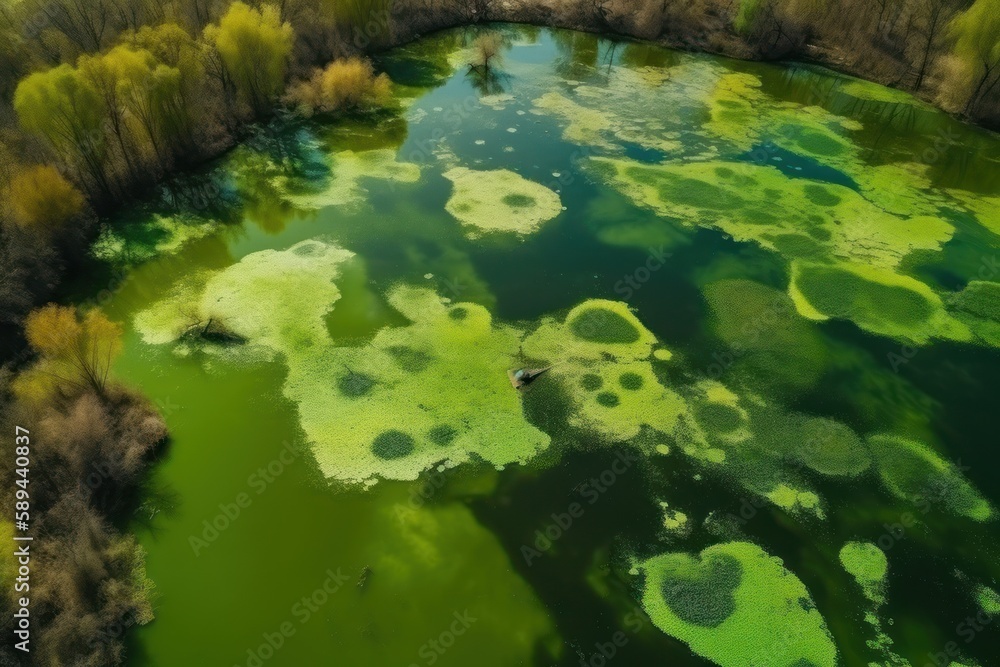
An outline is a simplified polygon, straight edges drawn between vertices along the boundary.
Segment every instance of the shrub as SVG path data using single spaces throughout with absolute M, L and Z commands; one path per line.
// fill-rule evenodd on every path
M 315 69 L 309 79 L 296 82 L 289 89 L 285 97 L 286 104 L 297 107 L 300 112 L 307 116 L 317 113 L 333 113 L 343 111 L 370 111 L 389 106 L 392 100 L 391 81 L 385 73 L 376 75 L 370 62 L 356 57 L 332 61 L 325 69 Z
M 14 176 L 8 189 L 12 220 L 23 228 L 48 234 L 57 231 L 73 218 L 83 211 L 85 204 L 84 197 L 76 187 L 68 181 L 53 167 L 46 165 L 37 165 L 23 170 Z

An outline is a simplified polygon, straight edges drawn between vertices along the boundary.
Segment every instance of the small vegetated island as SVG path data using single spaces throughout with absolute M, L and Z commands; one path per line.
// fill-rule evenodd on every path
M 4 437 L 0 564 L 4 665 L 471 665 L 986 666 L 1000 662 L 1000 534 L 994 424 L 1000 358 L 1000 6 L 996 0 L 799 1 L 489 0 L 290 0 L 280 3 L 119 0 L 2 0 L 0 7 L 0 416 Z M 16 647 L 17 608 L 30 610 L 30 643 Z M 21 430 L 31 433 L 26 473 L 13 446 Z M 11 545 L 30 535 L 30 577 Z M 520 369 L 548 369 L 521 387 L 509 374 Z M 31 506 L 27 526 L 14 513 L 20 501 Z

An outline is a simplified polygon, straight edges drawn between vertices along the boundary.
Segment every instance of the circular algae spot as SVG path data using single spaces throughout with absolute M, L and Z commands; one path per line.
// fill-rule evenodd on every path
M 599 404 L 606 407 L 617 407 L 620 403 L 620 398 L 613 392 L 606 391 L 598 394 L 596 399 Z
M 640 374 L 633 372 L 624 372 L 619 378 L 620 385 L 625 389 L 631 391 L 636 391 L 642 388 L 644 381 Z
M 460 321 L 465 320 L 468 316 L 468 310 L 464 307 L 459 306 L 451 309 L 448 314 L 452 320 Z
M 591 373 L 585 373 L 580 379 L 580 386 L 587 391 L 595 391 L 599 389 L 603 386 L 603 380 L 599 375 Z
M 742 567 L 739 561 L 727 554 L 711 554 L 700 560 L 684 554 L 677 555 L 672 567 L 665 570 L 661 590 L 665 602 L 676 615 L 687 623 L 705 627 L 716 627 L 732 615 L 736 608 L 734 594 L 742 579 Z
M 378 435 L 372 442 L 372 452 L 378 457 L 385 460 L 391 460 L 405 457 L 412 453 L 415 448 L 415 442 L 411 436 L 399 430 L 389 430 Z

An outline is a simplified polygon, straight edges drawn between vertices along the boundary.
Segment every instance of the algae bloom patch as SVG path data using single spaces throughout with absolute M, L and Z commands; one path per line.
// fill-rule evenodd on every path
M 812 665 L 816 667 L 833 667 L 837 664 L 837 650 L 824 620 L 802 582 L 785 568 L 781 560 L 771 556 L 757 545 L 745 542 L 730 542 L 709 547 L 696 556 L 685 553 L 668 553 L 653 557 L 639 564 L 637 569 L 646 576 L 641 600 L 643 608 L 658 628 L 690 645 L 692 650 L 724 667 Z
M 479 171 L 456 166 L 443 174 L 454 184 L 453 194 L 446 205 L 446 210 L 464 226 L 468 235 L 474 237 L 490 233 L 512 233 L 523 236 L 537 231 L 542 225 L 558 216 L 563 209 L 559 195 L 541 184 L 529 180 L 510 170 Z

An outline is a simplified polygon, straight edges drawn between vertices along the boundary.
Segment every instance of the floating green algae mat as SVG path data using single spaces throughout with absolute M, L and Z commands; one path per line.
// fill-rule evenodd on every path
M 885 601 L 885 584 L 888 568 L 888 563 L 885 553 L 875 544 L 863 542 L 849 542 L 841 548 L 839 555 L 840 560 L 845 569 L 856 580 L 866 596 L 874 602 L 881 603 Z
M 541 225 L 558 216 L 562 209 L 561 202 L 558 195 L 542 185 L 532 182 L 509 170 L 478 171 L 457 167 L 444 173 L 445 177 L 454 183 L 454 192 L 445 209 L 466 226 L 473 228 L 471 233 L 475 235 L 493 232 L 510 232 L 521 235 L 529 234 L 536 231 Z
M 782 666 L 799 665 L 833 666 L 837 664 L 837 651 L 825 622 L 802 583 L 776 559 L 754 544 L 731 542 L 710 547 L 693 556 L 685 553 L 670 553 L 654 557 L 639 564 L 638 569 L 645 577 L 642 599 L 643 608 L 657 627 L 690 645 L 693 651 L 724 667 L 751 664 Z
M 160 405 L 173 436 L 133 522 L 156 587 L 155 620 L 135 632 L 128 659 L 135 665 L 299 665 L 323 663 L 463 667 L 612 665 L 922 665 L 960 636 L 955 626 L 970 614 L 989 613 L 1000 572 L 994 417 L 1000 341 L 997 139 L 891 91 L 809 66 L 739 62 L 581 34 L 497 25 L 443 32 L 375 57 L 376 68 L 390 73 L 400 103 L 396 111 L 326 120 L 277 118 L 219 161 L 164 188 L 101 234 L 93 279 L 77 296 L 125 325 L 124 352 L 115 370 Z M 489 78 L 467 73 L 474 40 L 486 30 L 501 34 L 504 54 Z M 340 568 L 346 583 L 302 623 L 292 608 Z M 955 658 L 968 666 L 997 663 L 992 625 Z M 552 367 L 521 392 L 512 388 L 507 371 Z M 287 620 L 295 631 L 277 650 L 265 642 Z M 228 519 L 241 493 L 252 502 Z M 211 644 L 190 640 L 214 627 Z

